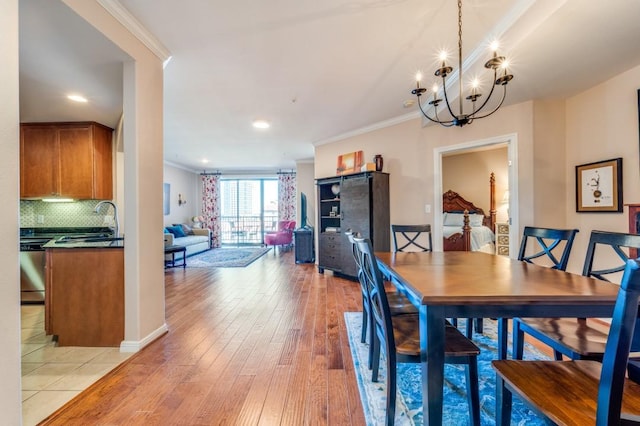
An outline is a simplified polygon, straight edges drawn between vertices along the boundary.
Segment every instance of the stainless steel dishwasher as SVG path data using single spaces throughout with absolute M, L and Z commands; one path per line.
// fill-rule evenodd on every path
M 44 303 L 45 293 L 45 251 L 41 246 L 49 241 L 48 239 L 29 238 L 25 239 L 21 238 L 20 243 L 20 267 L 21 277 L 20 281 L 21 287 L 21 303 L 25 304 L 30 303 Z

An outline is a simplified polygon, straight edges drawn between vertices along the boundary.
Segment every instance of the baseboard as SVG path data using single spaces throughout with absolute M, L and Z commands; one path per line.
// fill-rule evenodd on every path
M 142 339 L 138 341 L 122 341 L 120 347 L 120 352 L 137 352 L 155 340 L 168 332 L 168 327 L 165 322 L 163 325 Z

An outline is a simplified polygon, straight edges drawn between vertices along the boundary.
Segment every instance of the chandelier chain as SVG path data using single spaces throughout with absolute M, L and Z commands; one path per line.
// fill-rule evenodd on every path
M 463 91 L 462 68 L 462 0 L 458 0 L 458 71 L 459 93 L 459 114 L 463 116 Z

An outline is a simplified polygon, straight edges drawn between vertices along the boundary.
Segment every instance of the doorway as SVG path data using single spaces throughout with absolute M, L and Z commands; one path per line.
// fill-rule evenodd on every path
M 450 146 L 434 148 L 434 194 L 437 194 L 434 201 L 434 251 L 443 251 L 443 237 L 442 233 L 443 217 L 442 211 L 443 177 L 443 157 L 447 155 L 460 154 L 482 149 L 496 149 L 506 147 L 507 151 L 509 196 L 507 202 L 509 230 L 509 253 L 514 254 L 516 250 L 514 246 L 519 228 L 518 217 L 518 193 L 517 178 L 518 174 L 517 165 L 517 134 L 509 134 L 481 140 L 472 141 Z

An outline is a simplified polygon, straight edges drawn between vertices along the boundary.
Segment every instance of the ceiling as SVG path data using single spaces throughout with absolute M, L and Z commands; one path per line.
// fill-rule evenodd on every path
M 454 0 L 282 0 L 260 1 L 184 0 L 101 0 L 103 4 L 123 5 L 172 55 L 165 68 L 164 100 L 164 161 L 195 171 L 260 171 L 295 168 L 296 162 L 313 159 L 313 146 L 418 116 L 414 107 L 403 106 L 415 84 L 414 75 L 418 69 L 430 78 L 437 65 L 437 52 L 444 47 L 456 54 L 457 12 Z M 465 0 L 463 4 L 463 49 L 468 61 L 462 76 L 465 85 L 472 76 L 485 77 L 483 93 L 488 91 L 489 72 L 476 68 L 488 59 L 487 41 L 500 38 L 501 52 L 510 58 L 515 79 L 509 84 L 506 105 L 532 99 L 569 97 L 640 64 L 640 51 L 635 43 L 640 39 L 640 1 L 628 0 Z M 122 63 L 130 58 L 58 0 L 20 0 L 20 113 L 22 122 L 93 120 L 115 128 L 122 113 Z M 73 104 L 65 96 L 74 91 L 90 98 L 87 104 Z M 268 130 L 255 130 L 250 124 L 260 118 L 272 123 Z

